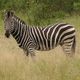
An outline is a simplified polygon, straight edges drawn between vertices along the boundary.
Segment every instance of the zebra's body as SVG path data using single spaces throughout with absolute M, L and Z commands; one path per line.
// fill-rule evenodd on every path
M 14 28 L 10 28 L 10 32 L 15 39 L 19 45 L 19 47 L 20 47 L 25 51 L 27 55 L 30 53 L 32 54 L 30 55 L 34 55 L 34 50 L 39 50 L 43 51 L 50 50 L 54 48 L 59 45 L 61 45 L 65 53 L 70 54 L 70 53 L 74 53 L 75 51 L 75 28 L 72 27 L 74 26 L 67 24 L 61 23 L 53 25 L 50 26 L 50 25 L 46 27 L 42 28 L 43 27 L 31 27 L 27 25 L 19 18 L 14 15 L 13 14 L 12 19 L 14 23 L 15 24 L 11 26 Z M 8 16 L 10 12 L 8 12 L 7 14 Z

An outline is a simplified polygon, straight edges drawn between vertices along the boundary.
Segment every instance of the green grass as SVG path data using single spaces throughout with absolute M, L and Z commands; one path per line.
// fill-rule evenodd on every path
M 1 15 L 0 16 L 0 34 L 3 33 L 4 26 L 3 25 L 3 21 Z
M 10 39 L 6 39 L 3 34 L 4 33 L 3 28 L 4 30 L 3 26 L 3 22 L 0 15 L 0 80 L 80 80 L 80 53 L 79 55 L 80 51 L 80 39 L 79 41 L 80 37 L 80 16 L 75 16 L 77 15 L 73 16 L 69 17 L 69 16 L 65 18 L 60 20 L 61 19 L 52 20 L 54 19 L 48 20 L 50 21 L 49 23 L 46 19 L 45 22 L 43 19 L 42 23 L 43 22 L 42 24 L 40 23 L 42 25 L 54 24 L 56 22 L 63 22 L 73 24 L 76 29 L 76 35 L 77 41 L 76 54 L 74 58 L 67 58 L 63 53 L 60 47 L 57 48 L 48 52 L 49 51 L 45 52 L 35 52 L 37 53 L 36 56 L 36 61 L 32 61 L 32 59 L 25 56 L 23 52 L 19 47 L 18 49 L 18 46 L 15 40 L 11 37 Z M 27 17 L 23 16 L 24 15 L 20 13 L 16 14 L 21 18 L 27 23 L 33 25 L 33 22 L 29 22 Z M 52 54 L 53 53 L 55 54 Z

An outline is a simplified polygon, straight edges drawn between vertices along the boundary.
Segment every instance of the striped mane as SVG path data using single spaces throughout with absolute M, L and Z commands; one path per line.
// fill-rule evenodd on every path
M 14 15 L 14 19 L 20 21 L 20 23 L 25 24 L 26 26 L 26 24 L 23 20 L 18 17 Z

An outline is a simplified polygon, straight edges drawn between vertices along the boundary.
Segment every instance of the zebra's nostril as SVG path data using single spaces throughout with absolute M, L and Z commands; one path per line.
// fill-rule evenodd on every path
M 8 39 L 10 35 L 8 30 L 7 32 L 6 30 L 5 35 Z

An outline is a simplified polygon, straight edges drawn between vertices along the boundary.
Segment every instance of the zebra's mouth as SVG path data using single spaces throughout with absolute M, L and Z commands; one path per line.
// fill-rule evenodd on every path
M 7 31 L 6 30 L 5 35 L 8 39 L 10 36 L 10 35 L 9 31 Z

